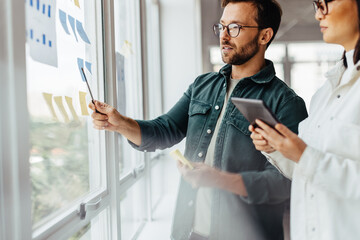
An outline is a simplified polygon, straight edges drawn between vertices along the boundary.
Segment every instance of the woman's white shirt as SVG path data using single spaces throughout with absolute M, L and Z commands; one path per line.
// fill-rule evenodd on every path
M 314 239 L 318 240 L 347 239 L 360 239 L 360 106 L 360 72 L 356 69 L 360 64 L 348 64 L 348 69 L 345 69 L 342 61 L 326 74 L 327 81 L 312 98 L 310 106 L 309 117 L 299 124 L 299 135 L 305 142 L 307 146 L 298 164 L 284 157 L 278 151 L 270 154 L 263 153 L 273 165 L 288 178 L 292 179 L 291 200 L 291 240 Z M 348 62 L 352 61 L 353 50 L 346 54 Z

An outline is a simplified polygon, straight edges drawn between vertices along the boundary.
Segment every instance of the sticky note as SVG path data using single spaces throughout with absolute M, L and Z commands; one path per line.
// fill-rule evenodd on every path
M 74 0 L 74 4 L 78 7 L 80 8 L 79 0 Z
M 90 41 L 85 31 L 81 22 L 77 20 L 76 21 L 76 28 L 78 33 L 83 41 L 89 44 L 90 44 Z
M 49 93 L 42 93 L 45 100 L 49 109 L 54 120 L 59 121 L 58 117 L 56 115 L 53 105 L 52 101 L 52 97 L 53 95 Z
M 120 53 L 126 57 L 127 58 L 131 55 L 133 55 L 132 45 L 131 42 L 130 42 L 126 40 L 125 40 L 123 45 L 120 51 Z
M 73 106 L 72 99 L 71 97 L 65 96 L 65 99 L 72 115 L 74 120 L 76 121 L 80 120 L 79 119 L 75 110 Z
M 77 58 L 77 63 L 79 72 L 82 78 L 82 81 L 85 82 L 85 78 L 82 72 L 81 68 L 84 68 L 84 60 L 80 58 Z
M 92 72 L 91 68 L 92 64 L 89 62 L 85 61 L 85 65 L 88 71 L 92 74 Z
M 62 115 L 64 119 L 65 123 L 71 122 L 70 121 L 68 115 L 64 107 L 62 99 L 62 96 L 58 96 L 54 97 L 54 100 L 60 111 L 60 112 Z
M 73 31 L 74 35 L 76 39 L 77 42 L 78 40 L 77 35 L 75 31 L 75 20 L 72 16 L 68 15 L 68 19 L 71 27 Z
M 62 26 L 65 32 L 69 35 L 70 35 L 69 28 L 68 30 L 67 22 L 66 13 L 63 11 L 59 9 L 59 18 Z
M 87 107 L 86 98 L 86 94 L 88 93 L 80 91 L 79 92 L 79 98 L 81 110 L 82 115 L 84 116 L 88 116 L 89 114 Z
M 171 152 L 170 153 L 171 156 L 175 159 L 179 161 L 183 164 L 189 167 L 191 170 L 195 168 L 191 165 L 191 164 L 189 160 L 186 159 L 178 149 L 175 150 Z

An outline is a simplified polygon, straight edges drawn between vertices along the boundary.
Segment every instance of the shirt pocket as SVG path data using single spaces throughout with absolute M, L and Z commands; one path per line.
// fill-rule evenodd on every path
M 228 125 L 232 125 L 234 127 L 238 130 L 245 135 L 250 136 L 251 133 L 248 129 L 248 128 L 250 124 L 248 120 L 238 111 L 232 113 L 228 121 L 227 122 Z
M 187 146 L 192 149 L 196 149 L 195 148 L 199 142 L 202 133 L 206 123 L 210 110 L 212 106 L 211 104 L 195 100 L 191 100 L 188 112 L 189 117 L 187 133 Z

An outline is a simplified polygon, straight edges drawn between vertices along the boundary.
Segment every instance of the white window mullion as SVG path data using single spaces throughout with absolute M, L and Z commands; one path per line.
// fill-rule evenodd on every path
M 17 240 L 24 239 L 29 239 L 31 235 L 30 194 L 29 169 L 28 157 L 29 141 L 26 90 L 25 63 L 25 34 L 24 1 L 18 0 L 6 0 L 0 2 L 0 20 L 1 24 L 0 39 L 0 80 L 1 84 L 0 93 L 0 99 L 3 104 L 1 109 L 0 116 L 1 120 L 0 124 L 1 132 L 0 142 L 1 146 L 0 165 L 1 184 L 0 191 L 0 211 L 1 218 L 0 223 L 1 231 L 0 238 Z

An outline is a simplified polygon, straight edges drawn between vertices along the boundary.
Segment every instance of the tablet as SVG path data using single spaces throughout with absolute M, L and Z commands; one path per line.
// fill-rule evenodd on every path
M 266 123 L 270 126 L 274 128 L 277 123 L 279 123 L 279 121 L 269 108 L 266 105 L 263 101 L 264 100 L 242 98 L 232 97 L 231 100 L 233 103 L 237 108 L 250 123 L 252 125 L 256 128 L 255 120 L 257 119 L 261 120 Z

